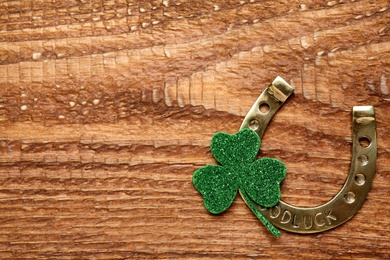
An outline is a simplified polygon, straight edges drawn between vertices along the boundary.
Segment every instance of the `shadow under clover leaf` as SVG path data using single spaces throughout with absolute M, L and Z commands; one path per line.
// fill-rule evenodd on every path
M 215 158 L 221 165 L 207 165 L 195 171 L 193 175 L 193 183 L 196 188 L 203 196 L 206 209 L 211 213 L 218 214 L 228 209 L 232 203 L 239 188 L 245 200 L 251 200 L 264 207 L 271 207 L 277 204 L 281 197 L 280 190 L 280 184 L 286 175 L 286 168 L 284 164 L 278 160 L 273 158 L 262 158 L 255 160 L 261 144 L 259 136 L 253 131 L 249 129 L 244 129 L 232 135 L 225 133 L 217 133 L 213 136 L 210 147 L 212 153 Z M 253 207 L 249 206 L 253 212 L 274 236 L 278 237 L 281 233 Z

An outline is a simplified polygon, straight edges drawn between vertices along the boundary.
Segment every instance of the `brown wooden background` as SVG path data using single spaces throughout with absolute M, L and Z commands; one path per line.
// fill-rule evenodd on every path
M 218 257 L 223 258 L 253 257 L 258 258 L 390 258 L 390 39 L 390 1 L 358 0 L 321 1 L 313 0 L 244 0 L 210 1 L 170 0 L 148 1 L 116 0 L 107 1 L 73 0 L 1 0 L 0 8 L 0 258 L 40 258 L 77 259 Z M 265 133 L 260 156 L 277 157 L 287 165 L 288 175 L 282 185 L 283 200 L 301 206 L 314 206 L 328 201 L 341 188 L 348 173 L 351 156 L 351 110 L 353 105 L 374 105 L 377 118 L 378 151 L 377 172 L 372 189 L 363 207 L 353 219 L 334 230 L 314 235 L 301 235 L 285 232 L 277 239 L 267 232 L 239 196 L 227 212 L 219 216 L 210 215 L 204 208 L 202 198 L 190 182 L 195 169 L 214 161 L 209 150 L 210 137 L 217 131 L 233 133 L 238 130 L 244 116 L 262 91 L 278 74 L 296 88 L 295 93 L 275 117 Z

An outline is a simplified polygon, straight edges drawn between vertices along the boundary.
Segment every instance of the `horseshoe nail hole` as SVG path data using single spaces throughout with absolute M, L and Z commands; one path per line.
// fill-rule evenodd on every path
M 365 181 L 365 175 L 363 174 L 359 174 L 361 173 L 355 175 L 355 183 L 359 186 L 360 186 L 364 185 Z
M 368 164 L 368 157 L 365 155 L 360 155 L 358 158 L 358 160 L 361 166 L 364 166 Z
M 249 128 L 253 130 L 257 130 L 258 129 L 260 124 L 258 120 L 254 119 L 252 120 L 251 120 L 249 124 Z
M 359 141 L 358 139 L 360 145 L 362 148 L 366 148 L 370 146 L 371 142 L 369 138 L 367 137 L 361 137 L 360 139 L 359 137 Z
M 353 192 L 349 192 L 345 194 L 344 197 L 345 201 L 349 204 L 352 204 L 355 200 L 355 194 Z
M 259 109 L 261 113 L 265 114 L 269 112 L 270 108 L 270 107 L 267 103 L 263 103 L 259 105 Z

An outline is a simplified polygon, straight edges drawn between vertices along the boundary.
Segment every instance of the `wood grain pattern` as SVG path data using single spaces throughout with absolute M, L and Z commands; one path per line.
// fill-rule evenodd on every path
M 390 93 L 390 4 L 388 0 L 326 1 L 266 0 L 224 1 L 154 0 L 144 1 L 122 0 L 95 1 L 91 0 L 4 0 L 0 5 L 0 258 L 47 259 L 202 258 L 371 258 L 390 259 Z M 351 159 L 351 110 L 353 105 L 374 105 L 377 119 L 378 151 L 377 172 L 372 188 L 363 207 L 353 219 L 332 231 L 311 235 L 299 235 L 286 232 L 277 240 L 264 228 L 239 196 L 228 211 L 219 216 L 210 215 L 204 208 L 202 198 L 192 185 L 191 178 L 195 169 L 214 161 L 209 149 L 210 138 L 216 131 L 237 132 L 244 116 L 262 91 L 278 74 L 296 88 L 295 93 L 274 118 L 264 136 L 260 156 L 275 157 L 287 164 L 288 175 L 282 185 L 283 201 L 302 206 L 313 206 L 326 202 L 334 196 L 344 183 Z

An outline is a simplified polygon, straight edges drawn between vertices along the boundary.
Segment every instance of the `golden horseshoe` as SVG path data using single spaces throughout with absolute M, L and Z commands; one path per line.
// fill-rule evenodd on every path
M 373 179 L 375 175 L 377 154 L 376 125 L 374 110 L 373 106 L 355 106 L 353 109 L 353 137 L 352 160 L 348 177 L 344 185 L 334 198 L 322 205 L 310 208 L 296 207 L 288 204 L 280 200 L 277 205 L 271 208 L 264 208 L 258 205 L 253 200 L 245 200 L 244 197 L 250 198 L 247 196 L 242 196 L 243 189 L 240 193 L 246 203 L 251 204 L 266 218 L 275 226 L 284 230 L 296 233 L 315 233 L 325 231 L 337 227 L 352 218 L 361 207 L 371 187 Z M 270 86 L 266 88 L 252 107 L 246 116 L 242 124 L 240 129 L 249 128 L 257 132 L 260 138 L 261 138 L 268 124 L 272 117 L 294 91 L 292 87 L 280 77 L 277 77 Z M 364 146 L 362 141 L 365 141 Z

